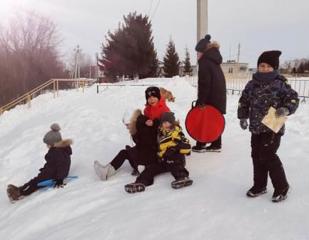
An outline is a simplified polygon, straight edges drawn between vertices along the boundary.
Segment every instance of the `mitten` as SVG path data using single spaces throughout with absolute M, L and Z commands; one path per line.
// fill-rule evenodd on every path
M 289 110 L 285 107 L 281 107 L 277 109 L 275 113 L 276 117 L 283 117 L 289 115 Z
M 248 127 L 248 123 L 247 119 L 240 119 L 240 127 L 244 130 L 246 130 Z
M 170 147 L 170 149 L 169 147 L 163 155 L 163 159 L 166 161 L 172 157 L 177 151 L 177 149 L 173 147 Z
M 61 188 L 65 186 L 65 183 L 63 183 L 63 179 L 59 179 L 55 181 L 55 183 L 54 187 L 57 188 Z

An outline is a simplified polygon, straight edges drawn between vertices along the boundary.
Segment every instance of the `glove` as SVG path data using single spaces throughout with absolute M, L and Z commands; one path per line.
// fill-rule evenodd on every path
M 166 161 L 167 161 L 177 152 L 176 148 L 172 147 L 170 147 L 170 149 L 169 147 L 163 155 L 163 159 Z
M 289 115 L 289 110 L 285 107 L 281 107 L 277 109 L 275 113 L 276 117 L 283 117 Z
M 240 127 L 244 130 L 246 130 L 248 127 L 248 123 L 247 119 L 240 119 Z
M 56 181 L 54 187 L 55 188 L 63 188 L 65 185 L 65 183 L 63 183 L 63 179 L 59 179 L 57 180 Z

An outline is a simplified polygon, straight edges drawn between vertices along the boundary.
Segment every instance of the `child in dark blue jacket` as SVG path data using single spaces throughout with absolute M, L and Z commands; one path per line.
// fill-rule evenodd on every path
M 56 123 L 51 125 L 51 130 L 44 135 L 43 141 L 47 146 L 49 150 L 45 156 L 46 163 L 45 163 L 44 167 L 40 169 L 40 173 L 34 178 L 20 187 L 15 186 L 11 184 L 7 186 L 7 192 L 8 196 L 11 201 L 15 201 L 27 196 L 36 191 L 40 188 L 38 185 L 39 182 L 50 179 L 55 180 L 56 184 L 54 185 L 57 187 L 63 186 L 63 181 L 68 175 L 70 169 L 71 159 L 72 150 L 70 146 L 72 144 L 72 140 L 68 139 L 63 141 L 60 132 L 60 126 Z
M 276 133 L 261 122 L 271 107 L 276 108 L 275 117 L 281 117 L 286 116 L 294 113 L 298 107 L 299 101 L 297 92 L 293 90 L 287 82 L 285 78 L 278 73 L 280 51 L 267 51 L 262 53 L 258 60 L 258 71 L 253 75 L 253 79 L 248 82 L 239 100 L 238 111 L 238 117 L 240 120 L 240 125 L 243 130 L 247 129 L 248 125 L 247 119 L 249 118 L 250 122 L 249 130 L 252 132 L 251 141 L 251 154 L 253 161 L 254 179 L 254 184 L 247 192 L 247 197 L 256 197 L 267 192 L 266 191 L 268 172 L 274 188 L 274 192 L 272 198 L 272 202 L 278 202 L 286 199 L 289 188 L 289 186 L 282 163 L 279 157 L 276 153 L 280 145 L 281 136 L 284 134 L 285 127 L 284 126 Z

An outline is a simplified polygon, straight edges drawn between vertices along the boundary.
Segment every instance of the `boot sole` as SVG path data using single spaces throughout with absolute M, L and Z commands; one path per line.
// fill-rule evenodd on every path
M 272 202 L 277 203 L 283 201 L 287 199 L 287 195 L 283 196 L 279 197 L 281 198 L 276 199 L 272 199 Z
M 246 197 L 253 198 L 254 198 L 267 193 L 267 190 L 265 190 L 259 193 L 250 195 L 250 193 L 245 194 L 248 196 Z
M 219 150 L 211 149 L 206 149 L 206 152 L 221 152 L 221 148 L 220 150 L 218 149 Z
M 207 151 L 206 149 L 196 150 L 192 149 L 192 152 L 203 153 Z
M 141 184 L 136 185 L 132 185 L 128 184 L 130 185 L 125 185 L 125 191 L 128 193 L 132 193 L 141 192 L 145 191 L 145 186 Z
M 186 180 L 182 181 L 174 182 L 171 183 L 171 186 L 173 189 L 177 189 L 192 185 L 193 184 L 193 180 L 189 179 L 191 180 Z
M 221 149 L 206 149 L 196 150 L 192 149 L 192 152 L 202 153 L 207 152 L 221 152 Z

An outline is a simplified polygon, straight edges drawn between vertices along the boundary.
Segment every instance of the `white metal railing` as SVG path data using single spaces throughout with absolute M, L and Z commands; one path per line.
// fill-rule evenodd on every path
M 252 79 L 252 74 L 248 74 L 247 76 L 237 77 L 237 75 L 234 76 L 230 75 L 226 77 L 226 86 L 228 93 L 237 94 L 235 93 L 240 94 L 244 88 L 248 81 Z M 299 98 L 300 98 L 302 102 L 306 102 L 309 98 L 309 78 L 304 78 L 298 77 L 300 78 L 293 77 L 295 78 L 288 77 L 288 82 L 294 90 L 298 92 Z M 197 86 L 197 76 L 193 76 L 191 77 L 186 77 L 192 86 Z

